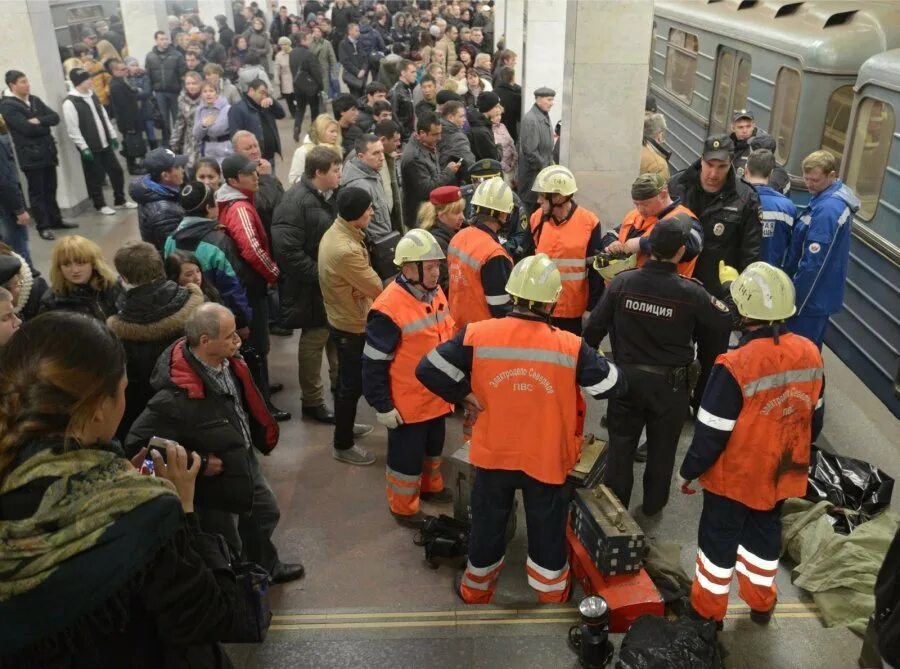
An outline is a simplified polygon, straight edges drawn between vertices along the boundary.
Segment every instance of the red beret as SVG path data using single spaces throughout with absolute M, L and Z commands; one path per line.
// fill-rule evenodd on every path
M 459 187 L 455 186 L 444 186 L 432 190 L 429 197 L 430 202 L 435 205 L 445 205 L 450 204 L 462 199 L 461 191 Z

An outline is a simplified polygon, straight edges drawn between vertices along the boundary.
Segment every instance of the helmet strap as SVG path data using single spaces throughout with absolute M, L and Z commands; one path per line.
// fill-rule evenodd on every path
M 558 225 L 565 223 L 570 218 L 574 212 L 575 207 L 572 204 L 572 196 L 561 196 L 565 199 L 560 203 L 554 203 L 551 194 L 550 198 L 551 209 L 550 216 L 556 223 Z M 566 205 L 570 205 L 564 217 L 559 218 L 554 214 L 555 210 L 564 208 Z

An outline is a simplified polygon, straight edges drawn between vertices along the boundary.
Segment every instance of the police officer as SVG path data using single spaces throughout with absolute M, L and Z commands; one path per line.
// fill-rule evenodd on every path
M 526 209 L 517 193 L 513 192 L 513 208 L 508 217 L 505 225 L 498 235 L 502 245 L 510 255 L 514 262 L 534 253 Z M 502 167 L 499 161 L 491 159 L 483 159 L 474 163 L 467 173 L 471 183 L 461 188 L 462 194 L 467 201 L 467 218 L 472 217 L 471 198 L 479 184 L 486 180 L 497 177 L 502 179 Z
M 821 349 L 829 317 L 842 309 L 849 260 L 851 231 L 853 216 L 860 207 L 860 201 L 857 195 L 837 177 L 837 161 L 832 153 L 822 150 L 807 155 L 802 164 L 804 181 L 811 196 L 808 207 L 801 215 L 792 232 L 791 245 L 786 257 L 784 268 L 793 281 L 797 292 L 797 312 L 788 323 L 789 329 L 810 339 Z
M 549 325 L 550 314 L 563 289 L 560 273 L 545 253 L 523 259 L 515 266 L 506 288 L 515 306 L 508 317 L 469 324 L 450 341 L 438 346 L 423 359 L 415 373 L 427 388 L 449 402 L 463 403 L 478 416 L 472 430 L 470 458 L 476 470 L 471 499 L 473 517 L 468 564 L 457 585 L 457 593 L 468 604 L 490 603 L 504 562 L 506 524 L 513 507 L 515 490 L 522 489 L 528 530 L 527 580 L 542 602 L 563 602 L 568 598 L 570 583 L 565 534 L 569 502 L 563 485 L 567 474 L 579 457 L 584 405 L 579 387 L 595 398 L 620 395 L 626 388 L 621 373 L 578 337 Z
M 446 298 L 438 284 L 441 261 L 445 258 L 435 238 L 427 230 L 415 229 L 406 233 L 396 246 L 394 262 L 401 269 L 396 278 L 376 299 L 368 315 L 363 353 L 363 391 L 367 401 L 375 409 L 377 420 L 388 429 L 388 446 L 386 476 L 386 491 L 390 509 L 398 523 L 410 527 L 420 527 L 424 518 L 419 508 L 420 498 L 434 502 L 448 502 L 453 498 L 444 487 L 440 466 L 445 433 L 445 416 L 453 411 L 453 406 L 430 391 L 415 379 L 415 369 L 420 359 L 440 343 L 451 338 L 453 323 Z
M 626 255 L 637 254 L 636 266 L 641 267 L 651 256 L 649 236 L 658 221 L 680 214 L 688 216 L 692 221 L 692 229 L 685 244 L 685 252 L 678 266 L 678 273 L 687 277 L 691 277 L 696 263 L 696 259 L 702 249 L 702 229 L 694 214 L 677 200 L 673 200 L 669 194 L 666 180 L 658 173 L 646 173 L 639 176 L 631 186 L 631 196 L 635 208 L 626 214 L 621 224 L 604 235 L 601 242 L 602 249 L 609 254 Z
M 743 336 L 738 347 L 718 357 L 698 412 L 693 440 L 680 468 L 679 482 L 685 492 L 690 481 L 698 477 L 704 491 L 699 531 L 697 565 L 691 592 L 691 605 L 696 616 L 721 622 L 726 614 L 732 577 L 736 570 L 741 597 L 751 610 L 751 619 L 762 624 L 769 622 L 776 603 L 775 581 L 781 544 L 781 507 L 785 498 L 802 496 L 806 493 L 810 446 L 820 430 L 823 417 L 823 362 L 817 347 L 806 338 L 784 331 L 784 321 L 796 312 L 793 283 L 783 271 L 760 261 L 749 266 L 729 287 L 742 321 Z
M 698 217 L 703 229 L 703 249 L 698 257 L 693 276 L 701 282 L 710 293 L 721 299 L 724 295 L 718 277 L 719 261 L 741 270 L 759 259 L 761 239 L 758 197 L 751 187 L 736 176 L 730 164 L 735 145 L 727 135 L 715 135 L 707 138 L 701 158 L 692 165 L 672 178 L 669 183 L 669 192 Z M 698 324 L 695 337 L 701 372 L 690 403 L 696 412 L 707 379 L 716 357 L 727 349 L 729 334 Z
M 537 176 L 531 189 L 537 193 L 539 208 L 531 215 L 530 226 L 536 253 L 546 253 L 556 264 L 561 273 L 563 284 L 563 291 L 556 305 L 552 320 L 554 325 L 577 335 L 581 335 L 583 314 L 595 305 L 603 290 L 603 279 L 596 273 L 587 271 L 587 257 L 599 254 L 602 247 L 602 232 L 597 215 L 576 203 L 573 198 L 578 188 L 571 170 L 559 165 L 545 167 Z
M 633 456 L 643 429 L 647 430 L 647 462 L 643 482 L 643 515 L 650 517 L 661 511 L 668 501 L 677 445 L 689 401 L 688 370 L 694 359 L 692 335 L 697 322 L 720 332 L 729 332 L 738 322 L 725 302 L 711 295 L 697 282 L 679 275 L 677 269 L 692 233 L 693 219 L 688 214 L 680 213 L 657 222 L 648 238 L 652 256 L 641 268 L 619 273 L 607 287 L 601 300 L 590 316 L 584 337 L 591 346 L 597 346 L 604 330 L 610 331 L 614 361 L 628 379 L 628 394 L 609 402 L 607 418 L 609 445 L 605 482 L 625 506 L 629 506 L 633 482 Z
M 513 207 L 513 192 L 503 180 L 495 177 L 480 183 L 472 198 L 474 216 L 469 225 L 454 235 L 448 248 L 448 264 L 450 295 L 450 308 L 457 330 L 470 323 L 490 318 L 498 318 L 507 314 L 512 307 L 505 288 L 513 263 L 508 253 L 500 244 L 499 233 L 503 228 Z
M 754 113 L 746 108 L 732 112 L 732 132 L 729 136 L 734 145 L 732 164 L 738 178 L 744 178 L 745 174 L 746 162 L 753 148 L 752 143 L 759 137 L 766 134 L 756 126 Z

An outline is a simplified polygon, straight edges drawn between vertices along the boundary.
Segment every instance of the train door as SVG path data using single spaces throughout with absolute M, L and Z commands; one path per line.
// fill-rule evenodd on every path
M 749 88 L 751 69 L 751 58 L 749 54 L 727 47 L 719 46 L 717 57 L 715 81 L 709 126 L 709 135 L 727 133 L 731 132 L 731 117 L 733 111 L 746 108 Z

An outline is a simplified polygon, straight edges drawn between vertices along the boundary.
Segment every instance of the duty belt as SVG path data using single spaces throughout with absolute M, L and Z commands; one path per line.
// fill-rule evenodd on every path
M 696 382 L 691 373 L 694 362 L 686 366 L 666 366 L 623 363 L 621 366 L 626 369 L 632 369 L 664 377 L 672 386 L 675 391 L 687 386 L 690 392 Z

